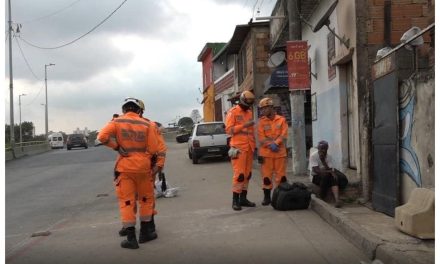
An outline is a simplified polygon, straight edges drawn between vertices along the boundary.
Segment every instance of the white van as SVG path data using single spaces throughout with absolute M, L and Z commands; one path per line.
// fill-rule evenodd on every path
M 54 134 L 50 134 L 48 138 L 49 139 L 49 143 L 52 149 L 61 148 L 61 150 L 64 146 L 64 141 L 62 133 L 52 133 Z

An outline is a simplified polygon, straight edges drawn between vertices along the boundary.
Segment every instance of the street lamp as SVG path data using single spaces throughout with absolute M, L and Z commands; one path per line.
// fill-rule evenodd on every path
M 45 130 L 46 140 L 48 136 L 48 101 L 47 84 L 47 67 L 49 66 L 53 66 L 56 64 L 51 63 L 49 64 L 45 64 Z
M 22 143 L 22 128 L 21 113 L 21 96 L 26 96 L 26 94 L 20 94 L 19 97 L 19 118 L 20 118 L 19 120 L 20 124 L 19 122 L 20 136 L 20 146 Z

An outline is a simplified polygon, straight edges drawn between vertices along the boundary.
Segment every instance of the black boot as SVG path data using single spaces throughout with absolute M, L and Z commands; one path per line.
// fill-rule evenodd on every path
M 119 234 L 121 237 L 126 236 L 127 236 L 127 229 L 124 227 L 122 227 L 120 231 L 119 229 Z
M 152 220 L 148 222 L 142 221 L 141 223 L 141 227 L 139 237 L 139 243 L 144 243 L 155 239 L 158 237 L 156 232 L 155 231 L 155 227 L 154 220 Z
M 240 205 L 239 198 L 239 193 L 237 193 L 233 192 L 233 201 L 232 206 L 233 210 L 240 210 L 242 209 Z
M 271 189 L 263 189 L 264 193 L 264 198 L 261 204 L 264 206 L 266 206 L 270 204 L 271 202 Z
M 135 227 L 128 227 L 126 228 L 127 234 L 127 239 L 122 241 L 121 243 L 121 247 L 124 248 L 135 249 L 139 248 L 139 246 L 136 237 L 135 231 Z
M 247 190 L 243 190 L 241 194 L 240 195 L 240 205 L 244 207 L 255 207 L 256 205 L 255 203 L 251 202 L 246 198 L 247 194 Z

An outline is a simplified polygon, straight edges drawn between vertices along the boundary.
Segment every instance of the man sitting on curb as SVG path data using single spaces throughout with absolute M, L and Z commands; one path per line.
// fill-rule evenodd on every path
M 328 190 L 330 187 L 335 199 L 335 207 L 338 208 L 342 206 L 342 202 L 339 198 L 339 191 L 345 188 L 348 182 L 348 181 L 345 175 L 337 170 L 333 166 L 333 160 L 331 156 L 327 152 L 329 146 L 326 141 L 320 141 L 317 146 L 318 150 L 310 155 L 309 164 L 310 176 L 312 183 L 320 187 L 320 193 L 319 197 L 324 200 Z

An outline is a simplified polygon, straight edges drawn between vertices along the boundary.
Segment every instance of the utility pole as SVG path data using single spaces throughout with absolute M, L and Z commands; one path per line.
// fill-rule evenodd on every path
M 45 131 L 46 141 L 48 138 L 48 100 L 47 83 L 47 67 L 49 66 L 53 66 L 56 64 L 51 63 L 49 64 L 45 64 Z
M 13 104 L 14 106 L 13 99 L 13 82 L 12 51 L 12 29 L 11 8 L 11 0 L 8 0 L 8 11 L 9 15 L 8 24 L 9 28 L 8 32 L 9 36 L 9 74 L 10 86 L 9 84 L 10 92 L 10 146 L 12 150 L 13 157 L 15 158 L 15 150 L 14 152 L 15 145 L 14 124 L 14 109 Z
M 293 175 L 303 175 L 307 173 L 306 149 L 305 140 L 305 129 L 304 106 L 304 91 L 300 90 L 296 90 L 290 92 L 290 98 L 292 122 L 291 130 L 292 142 L 292 153 Z M 302 33 L 299 7 L 301 4 L 301 0 L 287 0 L 287 8 L 289 23 L 289 40 L 302 40 Z

